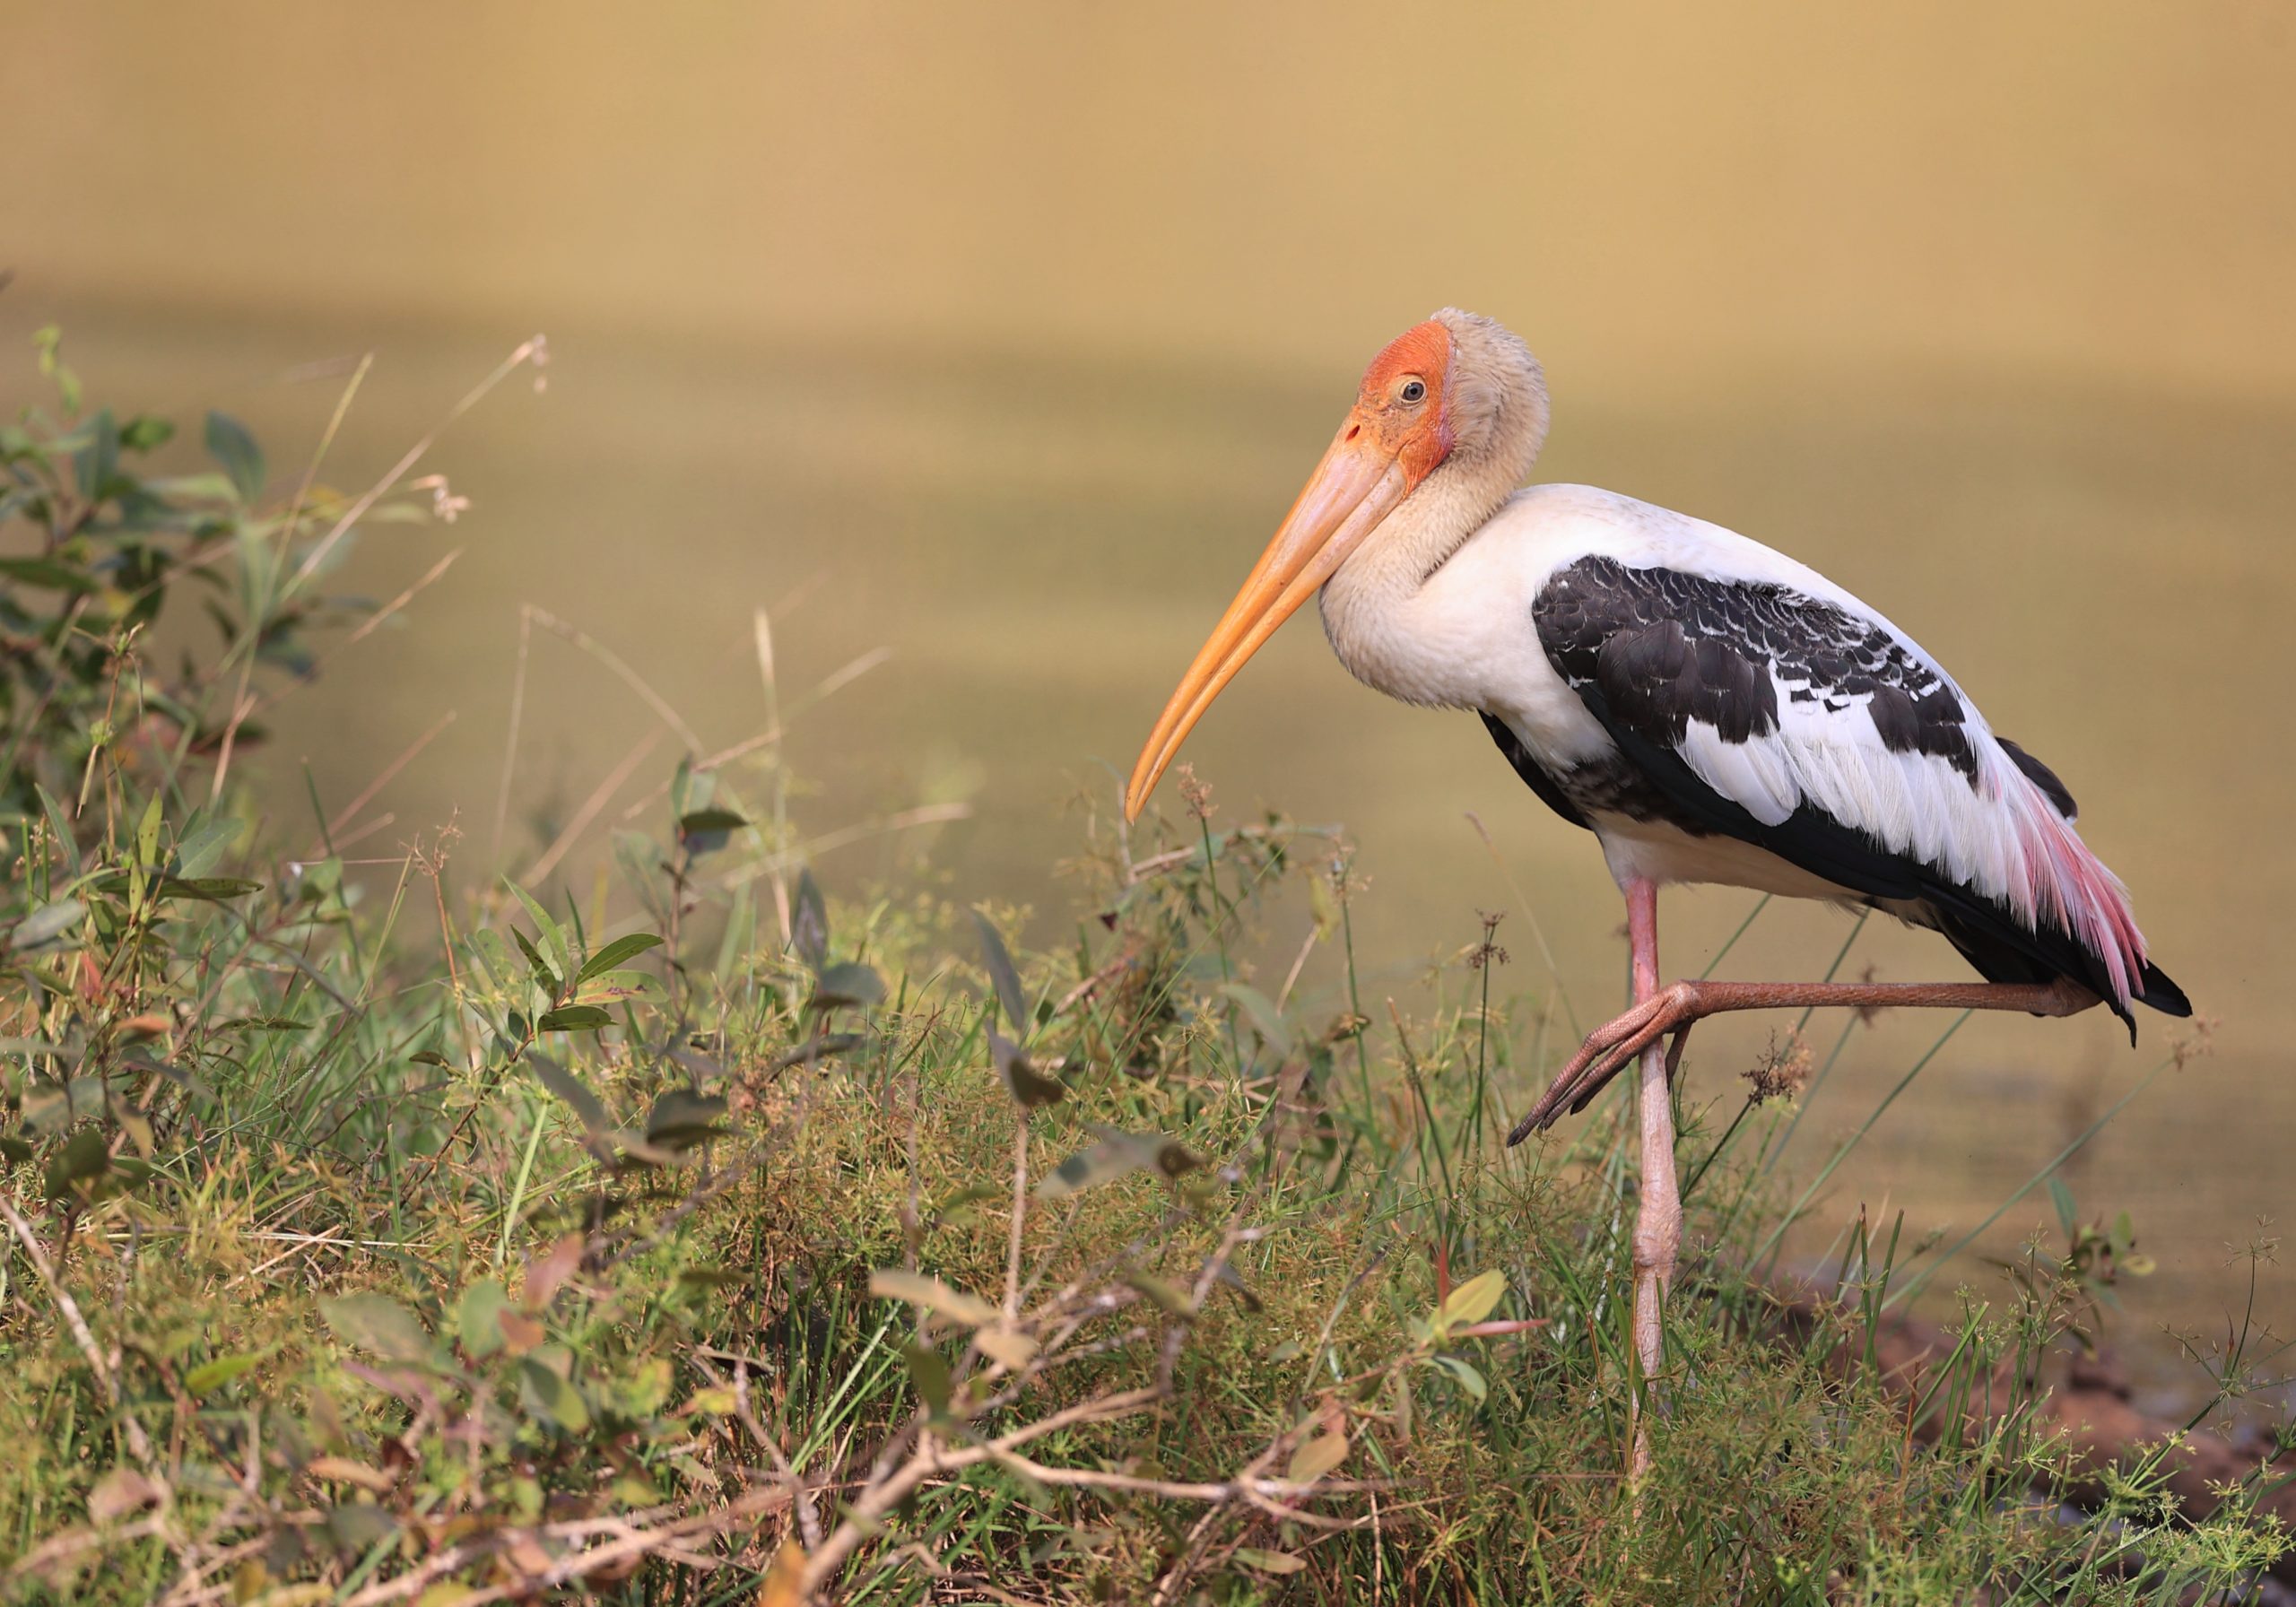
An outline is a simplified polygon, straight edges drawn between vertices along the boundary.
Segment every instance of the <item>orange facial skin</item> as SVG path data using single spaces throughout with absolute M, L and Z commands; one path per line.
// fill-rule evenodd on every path
M 1408 488 L 1413 488 L 1447 457 L 1454 441 L 1447 419 L 1448 383 L 1452 348 L 1452 335 L 1441 323 L 1431 319 L 1411 328 L 1384 347 L 1366 370 L 1350 422 L 1405 465 Z M 1402 400 L 1402 389 L 1415 377 L 1426 387 L 1425 398 L 1415 405 Z
M 1367 370 L 1355 404 L 1278 531 L 1173 692 L 1141 753 L 1126 789 L 1126 817 L 1135 819 L 1187 734 L 1246 661 L 1377 530 L 1378 524 L 1448 456 L 1454 440 L 1446 413 L 1454 342 L 1448 327 L 1431 319 L 1413 327 L 1384 348 Z

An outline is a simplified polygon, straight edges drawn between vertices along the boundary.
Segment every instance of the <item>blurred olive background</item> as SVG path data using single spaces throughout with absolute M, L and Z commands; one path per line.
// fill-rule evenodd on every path
M 2296 51 L 2278 3 L 1499 7 L 1090 6 L 31 5 L 7 0 L 0 61 L 0 262 L 19 275 L 0 300 L 0 404 L 30 395 L 30 331 L 57 318 L 91 393 L 127 406 L 240 413 L 292 473 L 318 439 L 352 358 L 377 355 L 327 473 L 364 485 L 524 335 L 548 333 L 548 391 L 515 381 L 449 430 L 429 461 L 476 506 L 455 526 L 370 532 L 351 577 L 386 595 L 464 546 L 447 578 L 299 700 L 265 755 L 283 830 L 309 830 L 297 760 L 330 801 L 348 798 L 448 712 L 455 721 L 383 789 L 376 853 L 460 813 L 466 870 L 518 869 L 660 722 L 594 658 L 536 632 L 507 833 L 492 836 L 523 604 L 578 626 L 634 666 L 709 745 L 761 728 L 752 611 L 772 608 L 787 696 L 881 647 L 889 656 L 796 725 L 801 817 L 822 831 L 921 804 L 969 802 L 969 821 L 861 839 L 822 856 L 824 880 L 848 890 L 926 851 L 957 896 L 1027 899 L 1057 937 L 1073 896 L 1050 873 L 1078 842 L 1077 797 L 1106 804 L 1168 687 L 1289 501 L 1379 343 L 1446 302 L 1500 317 L 1541 351 L 1558 399 L 1544 478 L 1589 480 L 1726 523 L 1816 563 L 1910 628 L 2083 799 L 2085 835 L 2130 882 L 2157 954 L 2220 1026 L 2215 1055 L 2161 1079 L 2068 1174 L 2085 1212 L 2129 1208 L 2161 1272 L 2132 1291 L 2120 1343 L 2166 1358 L 2163 1325 L 2218 1334 L 2248 1276 L 2226 1254 L 2279 1212 L 2295 1108 L 2287 644 L 2296 495 Z M 1404 996 L 1500 908 L 1515 989 L 1546 990 L 1535 918 L 1582 1022 L 1619 1000 L 1618 906 L 1593 847 L 1525 795 L 1471 717 L 1396 708 L 1349 682 L 1304 620 L 1257 662 L 1191 744 L 1231 822 L 1264 803 L 1347 827 L 1361 847 L 1369 986 Z M 2137 1052 L 2101 1012 L 2070 1023 L 1986 1021 L 1964 1029 L 1833 1182 L 1828 1220 L 1906 1210 L 1910 1229 L 1971 1224 L 2162 1055 L 2173 1031 L 2148 1018 Z M 1943 1025 L 1889 1019 L 1856 1041 L 1797 1140 L 1807 1172 Z M 1846 916 L 1774 907 L 1726 962 L 1734 975 L 1813 975 L 1840 944 Z M 1696 969 L 1752 903 L 1718 889 L 1669 896 L 1670 969 Z M 1935 940 L 1869 928 L 1848 962 L 1900 980 L 1960 971 Z M 1773 1022 L 1702 1029 L 1692 1094 L 1722 1100 Z M 606 816 L 656 786 L 681 743 L 663 734 Z M 2296 1323 L 2296 1274 L 2268 1268 L 2261 1309 Z M 1991 1238 L 2003 1252 L 2050 1212 L 2037 1194 Z

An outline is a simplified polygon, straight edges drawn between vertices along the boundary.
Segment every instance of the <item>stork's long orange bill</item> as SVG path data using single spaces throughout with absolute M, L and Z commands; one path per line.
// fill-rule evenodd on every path
M 1135 819 L 1195 725 L 1249 657 L 1353 552 L 1411 489 L 1412 478 L 1392 447 L 1382 446 L 1357 416 L 1351 414 L 1274 536 L 1169 699 L 1135 766 L 1126 796 L 1126 819 Z

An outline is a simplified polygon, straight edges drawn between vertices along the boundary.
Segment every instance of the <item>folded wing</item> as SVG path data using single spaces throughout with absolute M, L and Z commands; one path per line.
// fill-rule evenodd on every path
M 1777 582 L 1732 579 L 1592 555 L 1559 569 L 1540 590 L 1533 611 L 1543 651 L 1621 751 L 1665 798 L 1683 829 L 1744 839 L 1864 899 L 1889 904 L 1938 928 L 1988 979 L 2043 982 L 2064 975 L 2088 986 L 2126 1019 L 2131 1000 L 2187 1014 L 2182 994 L 2149 962 L 2122 886 L 2074 832 L 2072 796 L 2043 764 L 1995 736 L 1961 691 L 1919 647 L 1875 614 Z

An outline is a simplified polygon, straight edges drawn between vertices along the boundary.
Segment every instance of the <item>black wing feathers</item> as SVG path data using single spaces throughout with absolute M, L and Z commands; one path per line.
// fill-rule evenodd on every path
M 2071 792 L 2051 769 L 2016 743 L 1996 733 L 1995 740 L 2025 776 L 2042 791 L 2064 819 L 2070 822 L 2077 820 L 2077 805 Z
M 1608 557 L 1587 557 L 1557 572 L 1535 602 L 1535 620 L 1544 653 L 1616 744 L 1621 757 L 1666 804 L 1666 818 L 1687 832 L 1740 838 L 1866 899 L 1918 908 L 1981 975 L 1994 981 L 2043 982 L 2067 976 L 2110 1003 L 2114 994 L 2101 960 L 2064 931 L 2028 931 L 2006 908 L 1805 802 L 1778 824 L 1766 823 L 1700 777 L 1679 750 L 1689 724 L 1699 721 L 1730 743 L 1762 739 L 1778 728 L 1777 690 L 1838 714 L 1864 699 L 1883 744 L 1892 751 L 1935 755 L 1975 785 L 1978 762 L 1955 689 L 1880 627 L 1831 604 L 1779 585 L 1729 582 L 1665 569 L 1631 569 Z M 1509 758 L 1557 812 L 1585 824 L 1561 786 L 1485 716 Z M 2069 820 L 2074 802 L 2057 777 L 2012 743 L 2004 749 Z M 2145 967 L 2139 999 L 2173 1014 L 2189 1013 L 2181 991 L 2154 967 Z
M 1516 772 L 1543 803 L 1570 824 L 1591 830 L 1591 824 L 1548 772 L 1536 761 L 1506 722 L 1489 713 L 1479 711 L 1488 732 Z
M 1743 743 L 1777 729 L 1776 689 L 1765 670 L 1716 636 L 1691 636 L 1677 621 L 1665 620 L 1650 625 L 1620 630 L 1606 638 L 1595 655 L 1595 678 L 1621 716 L 1640 730 L 1666 732 L 1670 740 L 1679 742 L 1693 719 L 1715 727 L 1726 742 Z
M 1609 557 L 1587 557 L 1551 578 L 1533 605 L 1541 644 L 1558 671 L 1583 696 L 1589 683 L 1602 686 L 1618 715 L 1655 739 L 1679 743 L 1690 721 L 1709 723 L 1729 743 L 1767 735 L 1777 728 L 1779 685 L 1796 702 L 1820 701 L 1837 713 L 1856 699 L 1869 699 L 1876 728 L 1891 751 L 1933 753 L 1974 781 L 1977 757 L 1964 728 L 1964 711 L 1952 686 L 1878 624 L 1781 584 L 1726 581 L 1661 568 L 1633 569 Z

